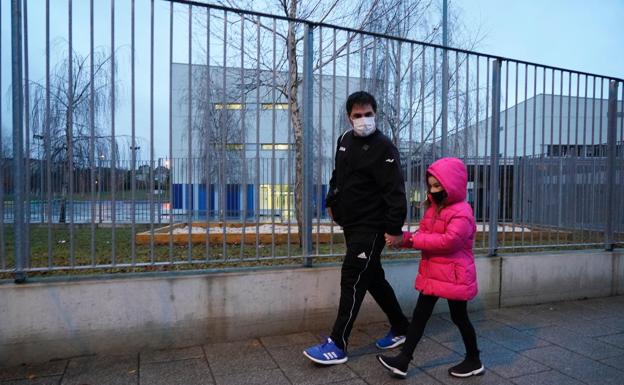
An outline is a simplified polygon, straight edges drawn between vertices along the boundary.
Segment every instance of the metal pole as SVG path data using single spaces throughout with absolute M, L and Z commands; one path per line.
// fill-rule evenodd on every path
M 304 180 L 303 187 L 303 196 L 301 201 L 303 205 L 303 229 L 301 229 L 302 245 L 304 261 L 304 266 L 309 267 L 313 264 L 310 256 L 312 248 L 312 209 L 313 157 L 312 158 L 313 146 L 313 56 L 313 27 L 309 24 L 305 25 L 303 73 L 303 171 Z
M 616 212 L 615 185 L 616 156 L 617 108 L 617 100 L 618 82 L 611 80 L 609 86 L 608 112 L 607 141 L 607 171 L 606 190 L 607 194 L 606 201 L 609 208 L 606 212 L 607 213 L 605 229 L 605 249 L 611 252 L 614 248 L 614 225 Z
M 501 60 L 497 59 L 493 61 L 492 86 L 492 103 L 491 136 L 490 176 L 490 199 L 489 232 L 489 256 L 493 256 L 497 255 L 497 239 L 499 192 L 498 194 L 499 184 L 499 140 L 501 89 Z
M 14 169 L 15 180 L 14 193 L 14 241 L 15 271 L 14 275 L 15 283 L 23 283 L 26 279 L 25 267 L 24 210 L 24 179 L 23 168 L 21 164 L 23 157 L 23 109 L 24 105 L 23 94 L 22 63 L 22 25 L 21 23 L 22 15 L 21 11 L 22 7 L 21 0 L 12 0 L 11 6 L 12 44 L 12 95 L 13 101 L 12 105 L 13 121 L 13 147 L 14 153 L 12 165 Z
M 442 157 L 448 156 L 447 140 L 448 132 L 448 101 L 449 83 L 448 60 L 448 52 L 446 48 L 448 44 L 448 38 L 447 27 L 448 23 L 447 16 L 447 0 L 443 0 L 443 23 L 442 27 L 443 33 L 443 45 L 446 49 L 443 49 L 442 78 L 442 111 L 441 153 Z

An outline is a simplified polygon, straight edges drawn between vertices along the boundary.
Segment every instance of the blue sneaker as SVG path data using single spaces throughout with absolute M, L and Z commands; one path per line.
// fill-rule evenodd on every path
M 309 359 L 316 363 L 324 365 L 329 365 L 345 363 L 348 358 L 345 352 L 341 349 L 328 337 L 324 343 L 314 346 L 304 350 L 303 353 Z
M 376 346 L 380 349 L 389 349 L 397 347 L 405 343 L 406 337 L 405 335 L 395 335 L 391 329 L 384 337 L 376 341 Z

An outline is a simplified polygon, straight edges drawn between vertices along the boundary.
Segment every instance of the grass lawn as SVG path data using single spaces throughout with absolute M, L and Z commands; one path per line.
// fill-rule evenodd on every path
M 132 229 L 129 225 L 118 225 L 114 230 L 110 227 L 96 227 L 94 233 L 89 225 L 74 225 L 73 243 L 68 225 L 53 225 L 49 232 L 47 227 L 33 224 L 30 228 L 29 238 L 30 256 L 29 267 L 34 268 L 45 268 L 51 266 L 67 268 L 62 270 L 29 272 L 28 276 L 68 275 L 121 272 L 165 271 L 286 265 L 302 266 L 303 262 L 302 252 L 298 245 L 298 240 L 293 236 L 291 244 L 275 245 L 233 245 L 220 243 L 183 245 L 150 245 L 141 245 L 133 242 Z M 604 235 L 600 232 L 568 232 L 564 234 L 544 231 L 538 233 L 512 234 L 499 234 L 499 246 L 503 248 L 502 252 L 532 252 L 559 249 L 548 245 L 555 245 L 579 243 L 602 243 Z M 326 262 L 341 262 L 345 249 L 342 235 L 336 233 L 333 244 L 318 244 L 313 240 L 313 263 Z M 14 268 L 13 251 L 13 240 L 14 234 L 12 225 L 4 225 L 4 250 L 0 250 L 4 256 L 0 256 L 0 268 L 7 270 Z M 487 254 L 487 234 L 479 234 L 475 243 L 476 254 Z M 411 253 L 393 253 L 390 249 L 385 259 L 412 258 L 419 254 Z M 157 263 L 157 266 L 90 267 L 94 265 L 102 265 L 144 263 Z M 136 233 L 150 230 L 149 225 L 135 225 Z M 0 273 L 0 279 L 11 278 L 11 273 Z M 570 249 L 578 249 L 582 247 L 570 245 Z M 113 241 L 116 245 L 113 259 Z M 133 245 L 135 258 L 131 258 Z M 49 250 L 48 239 L 51 246 Z

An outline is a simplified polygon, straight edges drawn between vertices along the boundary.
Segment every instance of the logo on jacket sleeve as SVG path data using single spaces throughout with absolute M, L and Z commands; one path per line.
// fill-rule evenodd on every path
M 346 150 L 346 148 L 342 146 L 339 148 L 339 151 L 341 151 L 345 152 Z
M 394 162 L 394 159 L 393 158 L 389 158 L 385 160 L 385 162 L 392 163 Z

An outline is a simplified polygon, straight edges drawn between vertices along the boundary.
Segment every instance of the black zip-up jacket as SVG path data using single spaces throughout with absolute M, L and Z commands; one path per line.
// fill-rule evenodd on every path
M 344 133 L 337 141 L 335 163 L 326 200 L 326 206 L 332 209 L 334 221 L 346 231 L 385 232 L 391 235 L 400 235 L 407 211 L 405 189 L 398 151 L 390 139 L 378 130 L 366 137 L 357 137 L 351 130 Z

